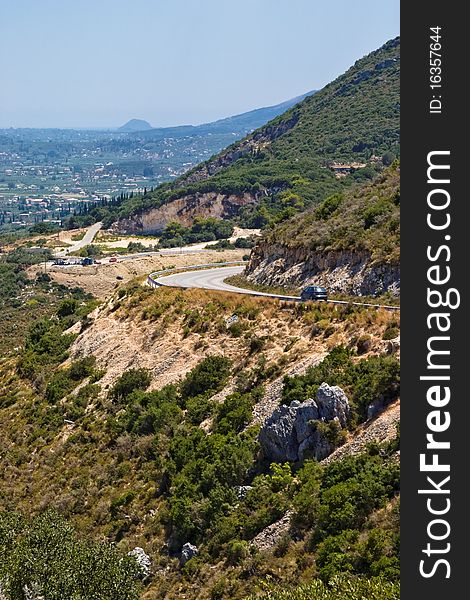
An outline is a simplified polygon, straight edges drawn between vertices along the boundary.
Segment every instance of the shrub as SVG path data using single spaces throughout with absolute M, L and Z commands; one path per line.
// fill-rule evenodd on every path
M 0 578 L 5 592 L 11 600 L 23 600 L 25 586 L 49 600 L 62 600 L 66 598 L 96 598 L 96 600 L 138 600 L 140 588 L 138 580 L 139 569 L 135 559 L 120 554 L 114 545 L 103 543 L 97 543 L 79 539 L 70 525 L 55 513 L 46 512 L 29 521 L 17 515 L 5 513 L 0 515 L 0 553 L 2 557 L 0 564 Z
M 383 335 L 383 340 L 390 340 L 395 338 L 399 335 L 400 331 L 398 327 L 392 326 L 391 327 L 387 327 Z
M 366 353 L 371 349 L 372 345 L 372 340 L 370 336 L 365 334 L 359 337 L 356 345 L 358 354 L 362 354 Z
M 252 415 L 253 400 L 251 394 L 244 394 L 236 393 L 228 396 L 218 408 L 216 418 L 215 430 L 220 433 L 225 434 L 232 432 L 239 432 L 250 422 Z
M 341 600 L 383 600 L 400 600 L 400 584 L 386 581 L 382 579 L 371 579 L 352 577 L 344 575 L 334 578 L 331 582 L 327 583 L 315 578 L 312 582 L 290 588 L 279 585 L 264 594 L 249 596 L 247 600 Z
M 255 240 L 252 238 L 237 238 L 234 243 L 235 248 L 248 249 L 252 248 L 255 244 Z
M 278 541 L 274 549 L 274 555 L 277 557 L 284 557 L 287 553 L 288 552 L 291 541 L 291 537 L 287 534 L 283 534 L 279 540 Z
M 249 350 L 250 354 L 252 354 L 260 352 L 265 347 L 266 343 L 266 337 L 251 336 L 249 340 Z
M 234 230 L 233 226 L 230 221 L 212 218 L 205 219 L 197 217 L 191 227 L 186 227 L 176 222 L 172 222 L 167 224 L 164 230 L 160 235 L 160 239 L 159 243 L 160 247 L 172 247 L 181 246 L 185 244 L 218 240 L 230 237 Z
M 386 404 L 398 396 L 400 387 L 400 366 L 398 361 L 394 357 L 372 356 L 365 360 L 361 361 L 354 366 L 353 374 L 352 395 L 358 411 L 361 420 L 365 420 L 367 416 L 367 407 L 375 400 L 382 399 Z
M 398 580 L 399 576 L 398 541 L 398 536 L 389 531 L 376 528 L 366 532 L 366 534 L 360 537 L 360 532 L 356 530 L 346 530 L 337 535 L 329 537 L 318 546 L 316 553 L 316 561 L 321 579 L 326 581 L 330 580 L 335 576 L 345 572 L 384 577 L 389 580 Z
M 78 300 L 71 298 L 69 299 L 64 299 L 59 305 L 57 311 L 57 315 L 61 318 L 69 316 L 74 314 L 78 307 Z
M 49 403 L 55 403 L 64 397 L 76 387 L 79 382 L 93 373 L 95 362 L 95 358 L 91 356 L 73 362 L 69 368 L 59 370 L 54 373 L 46 388 L 45 396 Z
M 232 540 L 227 549 L 227 559 L 229 563 L 233 565 L 238 564 L 249 556 L 249 546 L 246 541 L 236 540 Z
M 334 194 L 334 195 L 327 197 L 318 207 L 315 212 L 316 217 L 321 220 L 327 220 L 336 210 L 340 206 L 344 199 L 344 196 L 341 194 Z
M 213 355 L 205 358 L 195 367 L 188 373 L 181 383 L 181 393 L 184 399 L 210 393 L 214 394 L 223 388 L 230 374 L 231 362 L 228 358 L 221 356 Z
M 242 323 L 238 321 L 230 325 L 228 329 L 229 332 L 232 337 L 239 337 L 242 335 L 246 328 L 246 326 Z
M 141 369 L 131 369 L 124 372 L 114 385 L 110 391 L 110 396 L 116 400 L 121 401 L 126 400 L 135 390 L 145 390 L 150 385 L 151 379 L 151 375 L 147 369 L 139 368 Z
M 194 397 L 188 398 L 186 402 L 186 416 L 188 421 L 194 425 L 198 425 L 208 417 L 209 417 L 212 411 L 212 404 L 208 398 L 203 395 L 199 395 Z
M 96 363 L 96 360 L 94 356 L 89 356 L 75 361 L 70 365 L 69 374 L 72 379 L 76 381 L 79 381 L 92 374 Z

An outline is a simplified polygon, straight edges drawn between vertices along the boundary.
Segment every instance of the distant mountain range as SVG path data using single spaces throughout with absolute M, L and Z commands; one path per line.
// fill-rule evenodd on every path
M 310 91 L 306 93 L 273 106 L 260 108 L 233 116 L 228 117 L 212 122 L 199 125 L 185 125 L 170 127 L 153 128 L 147 121 L 139 119 L 132 119 L 118 129 L 119 132 L 136 133 L 147 139 L 178 138 L 190 136 L 205 136 L 211 134 L 217 134 L 221 135 L 232 134 L 241 137 L 264 125 L 269 121 L 278 116 L 308 96 L 313 95 L 316 91 Z

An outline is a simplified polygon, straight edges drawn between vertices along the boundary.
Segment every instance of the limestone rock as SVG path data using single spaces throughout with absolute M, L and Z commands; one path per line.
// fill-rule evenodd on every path
M 144 578 L 150 576 L 151 566 L 151 560 L 150 558 L 141 547 L 135 547 L 132 551 L 128 552 L 128 555 L 134 557 L 140 569 L 141 573 Z
M 346 426 L 350 413 L 349 403 L 346 395 L 342 389 L 338 386 L 330 386 L 326 383 L 322 383 L 317 392 L 316 396 L 316 400 L 319 407 L 320 419 L 324 421 L 330 421 L 336 418 L 338 419 L 340 424 L 343 428 Z
M 252 488 L 252 486 L 246 485 L 240 485 L 242 486 L 237 486 L 235 492 L 236 490 L 237 497 L 240 499 L 244 499 Z
M 251 251 L 249 263 L 246 269 L 246 276 L 253 283 L 275 286 L 303 287 L 307 285 L 319 285 L 327 287 L 329 293 L 342 293 L 359 296 L 374 296 L 389 292 L 398 298 L 400 290 L 400 269 L 398 263 L 375 263 L 369 253 L 364 251 L 332 250 L 312 251 L 308 245 L 292 247 L 285 243 L 272 241 L 262 238 Z
M 183 545 L 183 547 L 181 552 L 180 561 L 180 565 L 183 566 L 191 559 L 198 555 L 198 548 L 194 545 L 188 542 Z
M 323 383 L 317 391 L 316 399 L 309 399 L 305 402 L 293 401 L 290 406 L 280 405 L 265 422 L 259 433 L 259 441 L 265 455 L 269 460 L 279 462 L 295 462 L 303 460 L 310 455 L 320 461 L 330 454 L 334 449 L 332 445 L 318 429 L 315 422 L 327 423 L 335 420 L 342 429 L 346 426 L 350 415 L 350 409 L 347 397 L 341 388 Z
M 266 421 L 259 433 L 259 441 L 265 456 L 270 460 L 278 462 L 285 462 L 283 461 L 296 462 L 298 459 L 298 446 L 295 428 L 296 412 L 297 406 L 290 406 L 280 405 Z M 291 404 L 299 404 L 295 402 Z

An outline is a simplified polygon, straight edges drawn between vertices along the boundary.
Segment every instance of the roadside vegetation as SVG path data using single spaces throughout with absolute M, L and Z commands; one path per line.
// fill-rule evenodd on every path
M 0 325 L 2 329 L 2 335 L 0 339 L 0 356 L 13 352 L 23 344 L 26 332 L 31 324 L 31 314 L 36 318 L 48 318 L 58 311 L 62 303 L 69 301 L 75 302 L 77 313 L 88 311 L 92 304 L 93 297 L 79 288 L 70 288 L 55 283 L 46 272 L 39 271 L 33 279 L 29 276 L 27 271 L 28 267 L 34 264 L 40 264 L 44 259 L 44 255 L 30 252 L 23 248 L 18 248 L 4 255 L 0 260 L 0 277 L 2 284 L 0 288 Z
M 191 227 L 185 227 L 176 222 L 169 223 L 162 232 L 159 239 L 159 247 L 163 248 L 170 247 L 176 247 L 199 242 L 204 242 L 224 239 L 230 237 L 233 233 L 234 229 L 233 225 L 230 221 L 211 218 L 206 219 L 196 218 Z
M 309 252 L 347 251 L 369 253 L 372 261 L 398 263 L 400 248 L 400 176 L 399 162 L 395 161 L 393 165 L 376 177 L 372 183 L 327 197 L 316 207 L 268 231 L 265 235 L 266 242 L 281 244 L 292 249 L 304 248 Z

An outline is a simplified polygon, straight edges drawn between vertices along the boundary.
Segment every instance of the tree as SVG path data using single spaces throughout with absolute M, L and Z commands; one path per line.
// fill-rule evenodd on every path
M 17 514 L 4 513 L 0 515 L 0 578 L 4 591 L 10 600 L 24 600 L 27 590 L 50 600 L 62 600 L 66 599 L 85 600 L 92 598 L 98 600 L 137 600 L 139 596 L 139 567 L 134 558 L 121 555 L 113 545 L 78 539 L 72 526 L 56 513 L 52 511 L 48 511 L 29 521 Z
M 59 227 L 55 224 L 43 222 L 38 222 L 30 228 L 30 233 L 42 235 L 51 233 L 59 231 Z

